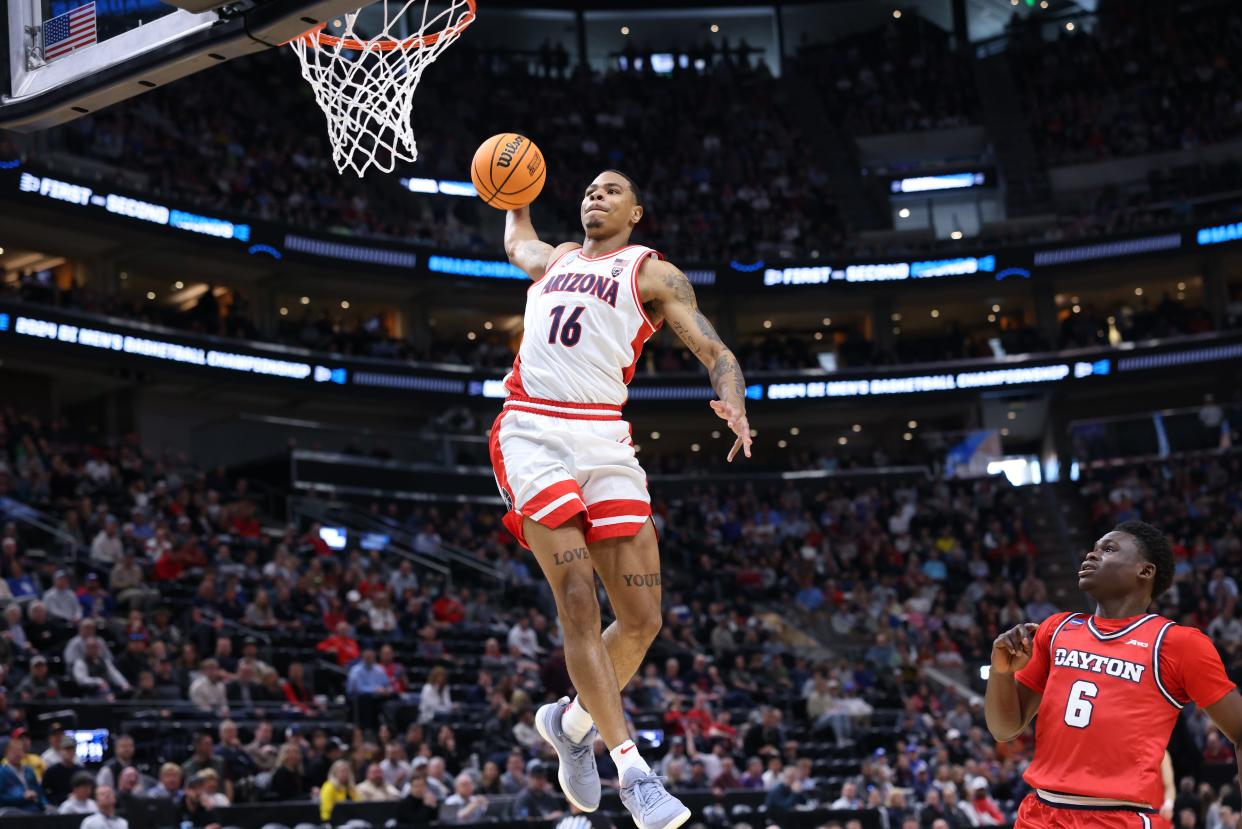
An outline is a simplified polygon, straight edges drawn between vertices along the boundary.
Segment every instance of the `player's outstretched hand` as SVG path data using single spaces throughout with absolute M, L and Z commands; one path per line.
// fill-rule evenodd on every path
M 747 458 L 751 458 L 751 447 L 753 439 L 745 412 L 739 410 L 731 404 L 718 400 L 711 400 L 710 404 L 714 412 L 725 421 L 736 436 L 735 442 L 727 456 L 727 461 L 731 463 L 741 449 Z
M 1022 669 L 1030 660 L 1033 650 L 1033 639 L 1038 626 L 1033 623 L 1022 623 L 1003 633 L 994 640 L 991 658 L 991 671 L 1002 674 L 1012 674 Z

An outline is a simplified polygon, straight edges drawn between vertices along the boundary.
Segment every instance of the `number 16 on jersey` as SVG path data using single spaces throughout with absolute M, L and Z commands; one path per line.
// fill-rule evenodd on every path
M 548 343 L 555 345 L 558 339 L 563 346 L 574 347 L 580 340 L 582 333 L 582 325 L 578 320 L 586 308 L 582 306 L 575 306 L 561 324 L 567 306 L 559 305 L 551 310 L 552 323 L 549 332 Z

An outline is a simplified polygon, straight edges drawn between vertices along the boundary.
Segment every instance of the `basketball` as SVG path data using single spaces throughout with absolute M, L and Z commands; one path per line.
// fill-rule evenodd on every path
M 490 137 L 481 144 L 474 156 L 471 168 L 471 179 L 481 199 L 489 205 L 498 209 L 507 210 L 529 205 L 540 194 L 546 178 L 546 168 L 541 151 L 530 138 L 515 133 L 502 133 Z

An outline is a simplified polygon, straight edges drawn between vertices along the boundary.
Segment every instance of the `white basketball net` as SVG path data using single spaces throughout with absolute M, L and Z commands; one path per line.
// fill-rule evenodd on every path
M 448 0 L 448 6 L 437 13 L 429 7 L 434 0 L 383 0 L 365 16 L 367 28 L 377 28 L 380 15 L 375 12 L 382 6 L 382 29 L 374 34 L 355 32 L 362 9 L 341 16 L 327 29 L 315 29 L 290 42 L 300 61 L 304 78 L 310 83 L 317 101 L 325 115 L 335 164 L 341 174 L 349 167 L 362 177 L 370 166 L 391 173 L 399 161 L 414 162 L 418 154 L 411 121 L 412 97 L 424 70 L 473 21 L 475 0 Z

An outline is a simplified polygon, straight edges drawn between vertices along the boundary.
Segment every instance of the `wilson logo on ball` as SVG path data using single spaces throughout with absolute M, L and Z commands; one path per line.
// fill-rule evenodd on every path
M 513 160 L 514 154 L 524 141 L 522 137 L 518 136 L 504 147 L 496 162 L 496 166 L 508 168 Z

